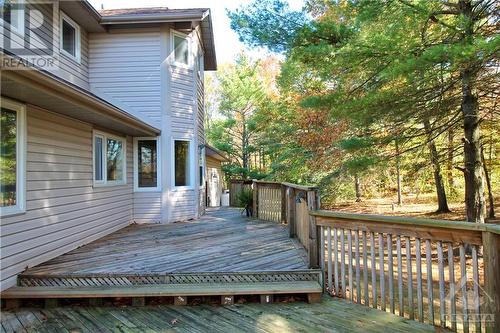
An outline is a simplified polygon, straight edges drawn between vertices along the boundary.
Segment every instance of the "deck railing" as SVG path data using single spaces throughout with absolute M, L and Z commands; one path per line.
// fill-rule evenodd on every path
M 320 239 L 320 264 L 325 273 L 325 288 L 331 295 L 412 319 L 462 332 L 498 332 L 500 317 L 499 311 L 500 247 L 500 226 L 482 225 L 460 222 L 340 213 L 324 211 L 317 211 L 310 214 L 315 217 Z

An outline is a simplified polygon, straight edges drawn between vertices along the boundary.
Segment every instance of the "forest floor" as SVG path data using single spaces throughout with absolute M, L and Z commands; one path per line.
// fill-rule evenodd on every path
M 429 194 L 428 195 L 412 196 L 407 196 L 403 197 L 403 205 L 401 206 L 394 204 L 397 200 L 391 197 L 372 199 L 364 199 L 360 202 L 350 201 L 328 205 L 323 209 L 347 212 L 370 214 L 374 214 L 400 216 L 451 220 L 460 221 L 464 221 L 466 217 L 464 203 L 456 201 L 449 202 L 450 213 L 436 213 L 437 204 L 433 195 Z M 496 199 L 495 205 L 496 219 L 487 222 L 500 223 L 500 200 Z

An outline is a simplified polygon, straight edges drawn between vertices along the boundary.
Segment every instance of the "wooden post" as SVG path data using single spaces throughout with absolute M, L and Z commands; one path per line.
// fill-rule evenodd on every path
M 187 297 L 185 296 L 178 296 L 174 297 L 174 305 L 179 306 L 183 306 L 187 305 Z
M 309 268 L 319 268 L 319 249 L 318 234 L 315 216 L 309 215 Z M 316 191 L 307 191 L 307 202 L 308 212 L 316 210 Z
M 263 304 L 273 303 L 274 298 L 273 295 L 260 295 L 260 302 Z
M 145 306 L 145 297 L 133 297 L 132 300 L 132 306 L 136 307 L 140 307 Z
M 321 299 L 322 294 L 320 293 L 309 293 L 308 295 L 307 293 L 308 302 L 309 304 L 318 303 L 322 300 Z
M 258 183 L 254 180 L 252 185 L 253 189 L 253 216 L 254 218 L 258 218 Z
M 281 187 L 281 222 L 282 224 L 286 224 L 287 222 L 287 206 L 288 202 L 287 193 L 287 186 L 282 184 Z
M 484 299 L 482 303 L 483 308 L 481 312 L 487 317 L 486 324 L 486 332 L 491 333 L 496 332 L 500 332 L 500 275 L 499 271 L 500 267 L 500 235 L 486 231 L 482 233 L 484 269 L 484 278 L 485 292 Z
M 288 218 L 289 234 L 290 238 L 292 238 L 296 237 L 296 214 L 295 207 L 296 209 L 295 198 L 295 192 L 293 188 L 288 186 L 287 190 L 288 210 Z
M 224 295 L 226 296 L 221 296 L 221 304 L 224 305 L 233 305 L 234 303 L 234 296 L 230 295 Z
M 54 308 L 58 306 L 58 302 L 59 303 L 57 298 L 47 298 L 45 299 L 44 300 L 44 307 L 47 308 Z

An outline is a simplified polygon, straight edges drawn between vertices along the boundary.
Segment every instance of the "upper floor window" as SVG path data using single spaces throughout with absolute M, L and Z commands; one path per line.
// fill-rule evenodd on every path
M 125 138 L 115 136 L 100 132 L 94 132 L 93 138 L 94 185 L 117 185 L 126 184 L 126 142 Z
M 174 59 L 175 63 L 184 66 L 190 66 L 190 52 L 189 41 L 188 37 L 174 32 L 173 37 L 173 47 Z
M 80 27 L 72 20 L 68 16 L 61 12 L 60 27 L 60 42 L 61 52 L 66 55 L 71 57 L 80 63 Z
M 159 143 L 158 138 L 134 138 L 134 186 L 136 191 L 156 191 L 160 189 L 159 168 Z
M 0 198 L 0 215 L 4 216 L 10 214 L 20 213 L 25 211 L 25 155 L 26 151 L 25 118 L 25 106 L 3 98 L 1 100 L 0 123 L 0 187 L 1 191 Z
M 16 32 L 20 34 L 24 34 L 25 21 L 25 15 L 24 4 L 20 1 L 4 1 L 2 7 L 3 14 L 2 17 L 3 21 L 9 24 L 11 30 Z

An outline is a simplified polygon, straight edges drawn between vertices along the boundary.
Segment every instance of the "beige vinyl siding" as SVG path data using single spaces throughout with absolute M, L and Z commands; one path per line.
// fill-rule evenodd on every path
M 58 9 L 54 12 L 53 6 L 46 3 L 35 3 L 28 1 L 25 5 L 27 13 L 33 10 L 39 11 L 43 16 L 46 23 L 42 24 L 36 15 L 31 15 L 32 24 L 30 22 L 30 16 L 25 13 L 25 32 L 24 37 L 27 42 L 31 42 L 27 32 L 31 25 L 39 25 L 42 27 L 31 33 L 39 40 L 35 43 L 29 45 L 34 54 L 42 56 L 55 56 L 59 61 L 59 69 L 50 69 L 49 71 L 65 80 L 85 89 L 89 89 L 88 78 L 88 33 L 80 26 L 81 38 L 81 62 L 79 63 L 60 53 L 59 32 L 59 17 L 60 13 Z M 7 30 L 8 29 L 0 29 L 2 48 L 6 38 L 11 39 L 15 47 L 20 48 L 24 47 L 20 43 L 20 38 L 16 37 L 11 37 Z M 40 49 L 40 45 L 50 45 L 52 44 L 54 48 L 54 55 Z M 55 25 L 51 24 L 50 19 L 54 19 Z M 26 56 L 13 52 L 23 58 Z
M 106 235 L 127 225 L 132 221 L 133 198 L 132 181 L 132 138 L 127 138 L 127 185 L 94 188 L 92 183 L 92 129 L 91 125 L 57 115 L 28 105 L 27 114 L 26 213 L 2 218 L 1 223 L 1 251 L 2 263 L 1 272 L 2 290 L 15 284 L 16 275 L 27 267 L 31 267 Z
M 195 105 L 195 91 L 193 70 L 180 67 L 172 66 L 171 91 L 170 89 L 171 99 L 171 120 L 172 132 L 174 136 L 180 136 L 194 138 L 195 132 L 195 113 L 194 109 Z
M 158 27 L 158 31 L 113 33 L 90 33 L 90 84 L 91 90 L 95 90 L 97 94 L 101 93 L 111 102 L 124 107 L 128 111 L 140 118 L 151 120 L 156 126 L 161 124 L 161 92 L 160 69 L 161 62 L 160 49 L 160 31 Z
M 219 182 L 217 190 L 219 197 L 215 199 L 218 202 L 217 207 L 220 203 L 220 196 L 221 196 L 223 188 L 223 173 L 221 163 L 220 161 L 216 159 L 209 156 L 207 156 L 206 159 L 206 177 L 208 184 L 208 188 L 211 189 L 211 184 L 213 181 L 212 177 L 212 173 L 214 172 L 218 174 Z M 210 203 L 210 189 L 208 192 L 209 199 L 208 199 Z M 212 198 L 213 202 L 214 198 Z
M 133 205 L 134 213 L 134 222 L 139 223 L 161 223 L 161 192 L 134 192 L 134 201 Z
M 196 218 L 196 198 L 194 190 L 178 190 L 170 192 L 170 207 L 171 211 L 170 218 L 171 221 L 180 221 L 192 219 Z

